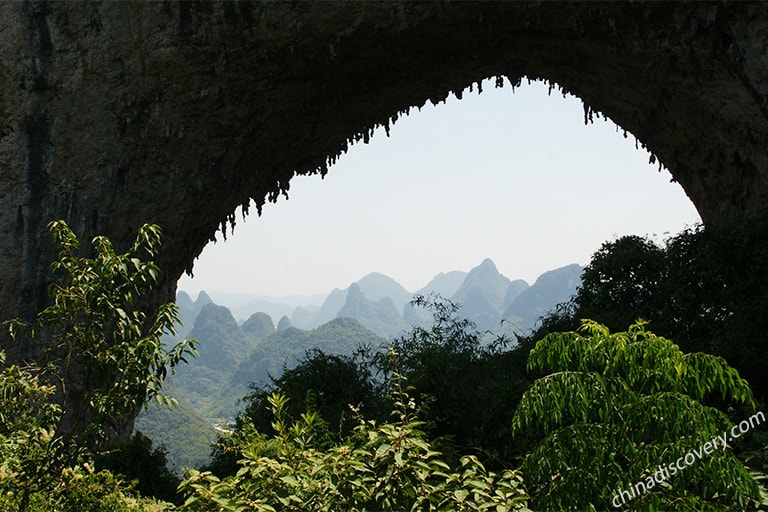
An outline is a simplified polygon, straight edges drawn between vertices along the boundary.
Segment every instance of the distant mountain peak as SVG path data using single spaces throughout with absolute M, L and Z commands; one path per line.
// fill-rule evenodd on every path
M 207 304 L 214 303 L 214 302 L 208 294 L 204 291 L 200 291 L 195 302 L 196 307 L 201 307 Z
M 381 280 L 394 281 L 394 279 L 382 273 L 378 272 L 371 272 L 360 279 L 359 281 L 369 280 L 374 279 Z
M 509 279 L 499 273 L 497 267 L 490 258 L 486 258 L 481 264 L 470 270 L 462 284 L 451 298 L 455 302 L 461 304 L 461 314 L 474 320 L 479 329 L 486 330 L 495 328 L 500 322 L 505 300 L 511 283 Z
M 527 288 L 516 296 L 509 304 L 503 314 L 503 318 L 508 319 L 516 318 L 521 326 L 526 329 L 532 329 L 540 318 L 558 304 L 569 300 L 576 292 L 581 282 L 581 275 L 583 268 L 577 264 L 571 264 L 544 273 L 539 276 L 533 285 Z
M 245 332 L 259 338 L 262 338 L 272 334 L 276 329 L 271 317 L 267 314 L 262 312 L 258 312 L 253 314 L 241 325 L 241 329 Z
M 502 279 L 509 283 L 509 279 L 502 275 L 495 264 L 490 258 L 485 258 L 481 264 L 471 269 L 467 275 L 464 283 L 480 279 Z
M 234 364 L 248 353 L 252 347 L 252 342 L 237 323 L 228 308 L 212 303 L 208 303 L 201 308 L 189 336 L 200 341 L 198 348 L 198 357 L 195 361 L 195 365 L 204 363 L 223 368 Z M 179 370 L 180 374 L 187 375 L 189 371 L 194 371 L 192 365 L 184 365 Z
M 370 300 L 357 283 L 353 283 L 347 290 L 347 296 L 345 304 L 338 312 L 337 316 L 357 319 L 363 326 L 380 335 L 385 336 L 398 334 L 407 327 L 390 297 L 384 297 L 377 300 Z
M 290 320 L 287 316 L 283 316 L 279 321 L 277 327 L 277 331 L 282 331 L 287 329 L 293 327 Z
M 501 275 L 495 263 L 489 258 L 487 258 L 482 261 L 480 265 L 470 270 L 470 274 L 474 273 L 476 274 L 480 273 L 490 275 Z
M 488 258 L 485 258 L 478 267 L 483 268 L 491 268 L 495 270 L 498 268 L 496 266 L 492 259 Z
M 374 301 L 387 297 L 392 301 L 398 311 L 401 310 L 406 303 L 411 300 L 412 294 L 394 279 L 384 274 L 374 272 L 365 276 L 356 282 L 360 289 L 369 300 Z
M 192 304 L 193 302 L 190 297 L 188 293 L 182 290 L 178 290 L 176 296 L 176 300 L 177 304 Z
M 233 318 L 229 309 L 223 306 L 216 305 L 211 302 L 206 304 L 202 307 L 197 319 L 196 320 L 196 325 L 202 325 L 215 319 L 218 322 L 224 322 L 231 325 L 232 324 L 237 325 Z
M 467 277 L 467 272 L 461 271 L 451 271 L 446 273 L 441 272 L 431 279 L 425 286 L 420 289 L 417 293 L 423 295 L 427 295 L 434 293 L 446 298 L 453 296 Z

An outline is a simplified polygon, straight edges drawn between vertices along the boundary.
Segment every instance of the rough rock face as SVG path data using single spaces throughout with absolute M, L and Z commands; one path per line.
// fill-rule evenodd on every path
M 0 2 L 0 319 L 33 316 L 45 300 L 46 272 L 53 253 L 46 225 L 52 219 L 65 218 L 83 241 L 103 233 L 125 247 L 141 223 L 154 222 L 165 228 L 165 248 L 159 264 L 167 271 L 163 298 L 171 297 L 177 279 L 224 223 L 235 221 L 232 211 L 254 199 L 259 206 L 287 189 L 294 173 L 321 172 L 354 141 L 368 138 L 374 126 L 388 125 L 405 111 L 445 97 L 487 77 L 505 77 L 515 84 L 524 78 L 543 79 L 584 99 L 585 120 L 600 112 L 631 133 L 670 169 L 708 223 L 768 203 L 768 3 L 560 3 L 257 2 L 231 1 L 39 2 Z

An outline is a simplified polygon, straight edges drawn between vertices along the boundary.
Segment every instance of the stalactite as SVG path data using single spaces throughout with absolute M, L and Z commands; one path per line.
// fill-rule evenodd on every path
M 626 140 L 628 137 L 628 131 L 616 123 L 614 123 L 616 133 L 620 133 L 618 132 L 622 130 L 623 136 Z
M 517 88 L 521 87 L 523 78 L 521 76 L 517 76 L 514 80 L 508 76 L 507 77 L 509 82 L 513 93 L 514 93 Z
M 316 173 L 320 175 L 322 180 L 327 175 L 328 171 L 328 165 L 326 161 L 324 161 L 316 167 Z
M 227 239 L 227 220 L 226 218 L 220 222 L 219 230 L 222 234 L 224 241 L 228 240 Z M 216 241 L 215 237 L 214 235 L 213 241 Z
M 583 103 L 584 117 L 584 124 L 586 125 L 592 123 L 593 123 L 593 116 L 591 107 L 590 107 L 585 103 Z

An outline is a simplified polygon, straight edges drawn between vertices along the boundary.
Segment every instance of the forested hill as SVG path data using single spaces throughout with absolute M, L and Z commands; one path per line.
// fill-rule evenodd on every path
M 280 375 L 284 368 L 292 368 L 308 350 L 317 348 L 327 353 L 349 355 L 359 348 L 367 346 L 377 350 L 386 345 L 387 340 L 362 326 L 357 320 L 342 317 L 333 320 L 313 330 L 304 330 L 292 327 L 277 331 L 264 339 L 238 367 L 231 379 L 232 386 L 239 386 L 253 382 L 267 383 L 270 375 L 276 377 Z
M 199 466 L 208 459 L 211 441 L 215 438 L 215 428 L 223 428 L 238 412 L 238 403 L 248 392 L 250 383 L 267 384 L 270 376 L 279 376 L 285 368 L 294 367 L 307 350 L 317 348 L 333 354 L 352 354 L 358 347 L 367 346 L 377 350 L 388 341 L 367 329 L 354 319 L 344 318 L 335 319 L 315 329 L 305 330 L 290 326 L 283 329 L 276 329 L 270 317 L 263 313 L 256 313 L 239 326 L 229 309 L 207 301 L 200 309 L 189 335 L 199 340 L 199 356 L 187 365 L 180 365 L 166 387 L 169 393 L 179 401 L 179 408 L 170 412 L 163 407 L 150 404 L 147 412 L 142 413 L 136 421 L 136 428 L 154 439 L 163 439 L 169 451 L 169 458 L 178 468 Z

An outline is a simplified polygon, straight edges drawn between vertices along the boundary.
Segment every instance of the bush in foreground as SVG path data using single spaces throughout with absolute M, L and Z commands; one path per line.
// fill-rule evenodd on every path
M 292 421 L 287 417 L 285 397 L 277 394 L 270 396 L 276 434 L 272 438 L 245 428 L 233 443 L 241 453 L 240 468 L 236 475 L 221 480 L 207 472 L 191 472 L 181 489 L 189 495 L 183 508 L 194 511 L 233 510 L 282 511 L 330 510 L 491 510 L 504 511 L 525 509 L 528 498 L 524 490 L 520 473 L 508 470 L 498 474 L 487 471 L 475 457 L 463 457 L 459 468 L 451 469 L 431 446 L 419 428 L 422 424 L 413 417 L 414 403 L 401 391 L 393 414 L 396 421 L 379 424 L 361 419 L 353 433 L 342 442 L 325 450 L 316 448 L 326 438 L 327 425 L 313 412 L 302 414 L 300 419 Z

